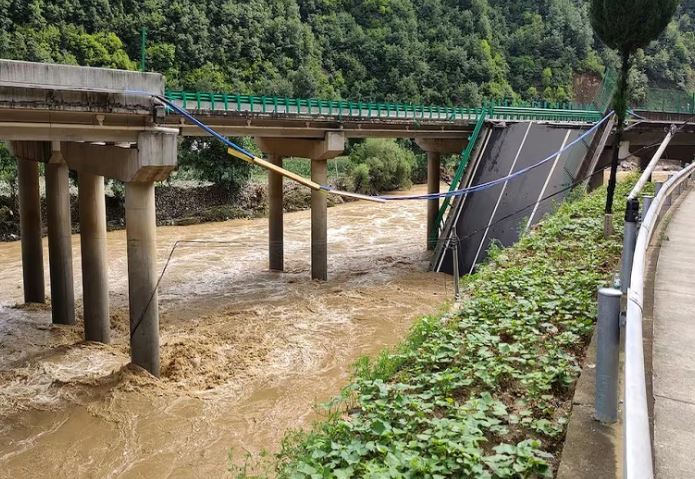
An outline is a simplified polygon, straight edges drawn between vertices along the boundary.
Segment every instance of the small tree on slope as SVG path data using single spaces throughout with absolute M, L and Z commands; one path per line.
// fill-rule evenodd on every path
M 614 95 L 613 106 L 617 119 L 617 129 L 614 143 L 610 177 L 607 194 L 605 212 L 608 221 L 611 215 L 616 181 L 619 147 L 623 132 L 628 103 L 628 76 L 631 64 L 631 58 L 635 51 L 646 46 L 658 37 L 667 26 L 675 12 L 680 0 L 591 0 L 591 24 L 598 37 L 609 47 L 618 50 L 622 61 L 618 86 Z

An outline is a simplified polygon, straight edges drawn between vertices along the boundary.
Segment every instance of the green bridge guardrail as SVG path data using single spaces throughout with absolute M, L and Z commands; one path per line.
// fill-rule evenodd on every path
M 236 95 L 221 93 L 174 91 L 166 91 L 166 97 L 170 100 L 176 102 L 185 109 L 190 109 L 195 111 L 222 112 L 324 116 L 336 117 L 340 120 L 347 118 L 428 120 L 445 121 L 477 121 L 483 108 L 476 108 L 441 106 L 360 102 L 336 100 L 302 99 L 279 97 Z M 524 102 L 502 100 L 488 103 L 495 113 L 491 118 L 505 120 L 529 120 L 548 121 L 593 122 L 600 118 L 600 113 L 585 106 L 568 103 Z
M 457 189 L 462 179 L 479 136 L 488 114 L 488 110 L 484 108 L 481 113 L 467 144 L 460 156 L 460 160 L 453 178 L 450 185 L 449 191 L 451 192 Z M 435 244 L 438 240 L 441 226 L 447 211 L 451 203 L 451 198 L 446 196 L 438 212 L 432 234 L 434 236 L 430 238 L 431 244 Z

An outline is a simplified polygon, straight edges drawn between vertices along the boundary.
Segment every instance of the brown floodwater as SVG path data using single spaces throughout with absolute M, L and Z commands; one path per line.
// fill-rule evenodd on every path
M 246 455 L 277 450 L 287 429 L 306 428 L 322 413 L 314 406 L 335 396 L 349 380 L 353 362 L 362 355 L 373 355 L 403 338 L 415 318 L 440 310 L 451 294 L 450 277 L 426 272 L 429 257 L 425 251 L 425 205 L 421 202 L 394 202 L 383 205 L 358 201 L 329 209 L 329 282 L 310 281 L 310 213 L 306 211 L 285 215 L 285 274 L 267 271 L 267 220 L 242 220 L 158 229 L 157 252 L 160 272 L 175 241 L 210 241 L 214 243 L 180 243 L 160 285 L 162 378 L 158 380 L 128 365 L 127 271 L 125 231 L 108 233 L 108 249 L 113 345 L 83 343 L 81 319 L 75 327 L 51 326 L 49 306 L 14 307 L 22 301 L 20 243 L 0 244 L 0 478 L 122 477 L 126 478 L 223 477 L 231 464 L 243 464 Z M 81 289 L 78 235 L 73 237 L 76 297 L 79 317 Z

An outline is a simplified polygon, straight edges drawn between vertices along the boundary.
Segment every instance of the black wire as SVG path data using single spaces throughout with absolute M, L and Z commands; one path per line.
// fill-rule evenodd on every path
M 201 240 L 177 240 L 172 247 L 170 251 L 164 266 L 160 274 L 143 311 L 135 323 L 134 327 L 131 325 L 130 336 L 131 340 L 144 319 L 145 315 L 149 308 L 159 288 L 161 282 L 166 272 L 175 252 L 179 245 L 190 244 L 203 244 L 214 245 L 219 247 L 233 245 L 240 245 L 240 243 L 236 241 Z
M 506 215 L 493 222 L 466 235 L 458 238 L 458 243 L 459 245 L 465 240 L 483 231 L 523 212 L 539 203 L 563 193 L 571 190 L 575 188 L 598 173 L 599 173 L 610 168 L 610 164 L 606 166 L 596 170 L 591 174 L 577 180 L 566 187 L 529 204 Z M 443 243 L 452 240 L 448 240 L 443 238 L 438 241 Z M 452 247 L 447 247 L 448 249 Z

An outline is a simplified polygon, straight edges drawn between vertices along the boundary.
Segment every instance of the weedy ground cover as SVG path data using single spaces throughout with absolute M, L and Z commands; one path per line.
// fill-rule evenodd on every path
M 274 474 L 289 478 L 430 478 L 463 477 L 487 478 L 552 477 L 557 467 L 574 388 L 595 321 L 595 300 L 597 288 L 607 283 L 618 262 L 621 248 L 620 232 L 606 240 L 602 235 L 605 189 L 589 195 L 576 194 L 532 232 L 508 249 L 493 248 L 488 262 L 462 284 L 465 299 L 458 310 L 443 317 L 428 317 L 419 321 L 398 349 L 384 352 L 375 360 L 359 361 L 354 380 L 331 406 L 330 416 L 308 432 L 289 433 L 277 458 Z M 620 206 L 631 184 L 620 184 L 616 204 Z M 616 223 L 621 223 L 622 211 L 615 211 Z

